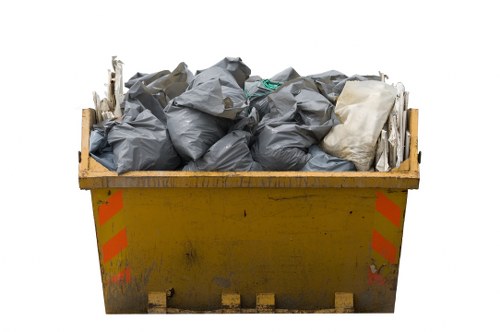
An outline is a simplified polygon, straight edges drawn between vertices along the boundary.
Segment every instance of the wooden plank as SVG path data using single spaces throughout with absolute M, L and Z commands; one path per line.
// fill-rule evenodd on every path
M 336 292 L 334 296 L 335 298 L 335 312 L 339 313 L 343 313 L 354 312 L 354 293 Z
M 241 304 L 241 299 L 240 294 L 236 293 L 223 293 L 221 296 L 221 302 L 223 310 L 227 313 L 236 312 L 240 312 Z
M 410 169 L 410 159 L 408 159 L 406 160 L 400 164 L 400 166 L 391 170 L 391 172 L 408 172 Z
M 167 293 L 165 292 L 149 292 L 148 295 L 148 313 L 161 314 L 166 314 L 167 312 Z
M 418 154 L 418 109 L 411 109 L 408 111 L 409 117 L 410 145 L 410 157 L 409 155 L 410 163 L 410 171 L 418 174 L 419 171 Z
M 273 293 L 258 293 L 256 297 L 256 308 L 258 312 L 263 312 L 261 313 L 268 312 L 273 312 L 275 308 L 275 294 Z
M 250 188 L 254 187 L 261 188 L 377 188 L 414 189 L 418 188 L 419 180 L 419 174 L 414 172 L 383 172 L 283 172 L 195 172 L 173 171 L 134 171 L 118 176 L 115 172 L 107 171 L 96 171 L 88 170 L 80 180 L 80 188 L 85 189 L 110 188 Z
M 90 130 L 95 120 L 95 114 L 94 110 L 90 109 L 84 109 L 82 112 L 82 120 L 81 143 L 81 150 L 79 154 L 79 177 L 80 179 L 85 177 L 89 167 L 89 154 L 90 134 Z M 81 189 L 86 189 L 81 186 L 80 185 Z
M 255 309 L 241 309 L 237 311 L 233 311 L 221 309 L 215 310 L 193 310 L 173 308 L 167 308 L 167 313 L 170 314 L 219 314 L 232 313 L 251 314 L 262 313 Z M 338 312 L 334 309 L 309 309 L 311 310 L 303 309 L 276 309 L 271 313 L 280 314 L 322 314 L 329 313 L 327 314 L 340 313 L 347 313 L 344 311 Z
M 338 313 L 343 313 L 354 312 L 354 302 L 353 293 L 343 292 L 336 292 L 334 295 L 334 299 L 335 311 Z

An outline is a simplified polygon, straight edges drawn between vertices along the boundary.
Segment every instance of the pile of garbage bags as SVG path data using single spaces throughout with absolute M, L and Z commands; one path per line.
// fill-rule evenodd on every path
M 396 108 L 405 110 L 407 98 L 403 88 L 385 83 L 382 75 L 348 76 L 334 70 L 310 76 L 301 76 L 292 68 L 288 68 L 267 79 L 251 75 L 251 70 L 241 59 L 227 57 L 209 68 L 192 73 L 185 63 L 180 63 L 173 71 L 165 70 L 150 74 L 136 73 L 123 85 L 129 90 L 123 94 L 122 63 L 114 58 L 107 98 L 101 99 L 94 93 L 97 122 L 92 128 L 90 140 L 90 153 L 99 163 L 119 174 L 135 170 L 234 171 L 387 171 L 403 160 L 403 147 L 399 147 L 391 154 L 388 132 L 402 122 L 402 115 L 391 120 Z M 391 158 L 394 153 L 400 157 Z

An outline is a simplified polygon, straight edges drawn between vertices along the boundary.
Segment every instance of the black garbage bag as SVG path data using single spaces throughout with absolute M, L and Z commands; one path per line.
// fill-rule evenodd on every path
M 252 77 L 245 82 L 245 93 L 248 99 L 250 108 L 255 107 L 257 110 L 261 119 L 270 112 L 269 100 L 268 95 L 278 90 L 289 82 L 300 78 L 300 75 L 292 68 L 290 67 L 275 75 L 270 79 L 262 79 L 258 76 Z
M 300 171 L 335 171 L 339 172 L 350 171 L 356 171 L 356 167 L 352 162 L 330 155 L 323 151 L 320 147 L 316 145 L 312 145 L 309 149 L 310 158 L 305 165 Z
M 211 146 L 225 135 L 234 122 L 229 119 L 217 117 L 192 108 L 175 104 L 176 99 L 173 99 L 165 109 L 167 120 L 167 127 L 174 146 L 178 153 L 185 162 L 201 158 Z
M 162 109 L 164 109 L 156 98 L 149 92 L 147 88 L 142 81 L 137 81 L 129 90 L 126 95 L 125 99 L 124 110 L 124 118 L 129 119 L 133 121 L 137 115 L 138 110 L 141 111 L 144 109 L 148 110 L 155 116 L 166 126 L 166 116 Z M 132 116 L 128 115 L 131 111 Z
M 107 137 L 109 142 L 112 147 L 117 168 L 118 175 L 133 170 L 174 170 L 180 165 L 180 159 L 177 153 L 174 149 L 167 130 L 164 124 L 149 110 L 145 109 L 137 115 L 135 119 L 129 119 L 127 122 L 117 123 L 110 129 Z
M 380 76 L 376 75 L 354 75 L 349 77 L 342 73 L 335 70 L 331 70 L 320 74 L 318 74 L 307 76 L 315 82 L 318 88 L 319 92 L 331 102 L 335 104 L 347 81 L 352 81 L 376 80 L 380 81 Z
M 196 75 L 188 88 L 188 91 L 197 90 L 200 94 L 204 95 L 205 99 L 209 97 L 210 89 L 208 84 L 214 84 L 212 81 L 218 82 L 220 86 L 220 92 L 223 101 L 222 106 L 226 109 L 231 109 L 231 112 L 235 114 L 247 108 L 248 106 L 245 93 L 231 73 L 225 69 L 217 66 L 213 66 L 200 72 Z M 204 103 L 198 101 L 199 106 Z
M 187 88 L 193 79 L 193 75 L 184 62 L 181 62 L 174 70 L 173 72 L 166 74 L 150 82 L 146 87 L 148 92 L 157 99 L 163 109 L 165 108 L 169 101 L 185 92 Z
M 250 140 L 250 133 L 241 130 L 237 130 L 229 133 L 209 148 L 203 157 L 197 160 L 189 162 L 183 169 L 185 171 L 258 171 L 262 169 L 259 164 L 254 161 L 248 145 Z
M 256 130 L 257 136 L 252 151 L 255 160 L 261 164 L 264 169 L 280 171 L 293 170 L 297 171 L 303 168 L 310 157 L 307 152 L 311 145 L 318 144 L 331 129 L 335 125 L 339 123 L 333 111 L 333 105 L 317 91 L 316 85 L 311 79 L 297 78 L 276 92 L 268 95 L 270 111 L 260 122 Z
M 116 165 L 112 148 L 107 139 L 106 126 L 94 126 L 94 127 L 90 134 L 90 142 L 89 151 L 91 156 L 98 162 L 110 170 L 115 171 L 116 169 Z
M 290 67 L 287 68 L 271 77 L 270 81 L 275 81 L 282 82 L 284 83 L 301 77 L 295 70 L 294 68 Z
M 292 122 L 284 123 L 274 122 L 259 128 L 259 133 L 255 140 L 255 142 L 252 146 L 252 153 L 255 161 L 259 162 L 265 170 L 284 171 L 297 171 L 303 168 L 310 157 L 307 152 L 310 146 L 319 142 L 329 132 L 333 125 L 333 121 L 331 120 L 320 126 L 315 126 L 301 125 Z
M 308 78 L 312 79 L 315 83 L 320 93 L 331 102 L 335 103 L 338 96 L 340 92 L 334 89 L 342 88 L 337 86 L 340 82 L 349 77 L 342 73 L 335 70 L 331 70 L 326 72 L 312 75 L 308 76 Z
M 259 124 L 257 131 L 264 126 L 273 123 L 292 122 L 303 126 L 304 130 L 310 130 L 320 141 L 326 135 L 331 127 L 339 123 L 334 111 L 334 106 L 324 97 L 319 93 L 313 81 L 309 79 L 299 78 L 291 82 L 275 93 L 268 95 L 270 112 L 266 114 Z
M 251 70 L 243 64 L 240 59 L 226 58 L 217 64 L 205 70 L 198 72 L 189 85 L 188 89 L 182 94 L 171 101 L 164 110 L 167 118 L 167 126 L 171 134 L 175 148 L 185 162 L 196 160 L 202 157 L 211 146 L 225 135 L 233 124 L 239 113 L 247 109 L 246 97 L 238 81 L 246 80 Z
M 143 73 L 138 72 L 131 77 L 128 81 L 124 83 L 125 87 L 130 88 L 135 84 L 138 82 L 142 82 L 143 84 L 147 85 L 160 78 L 171 73 L 169 70 L 163 70 L 153 73 L 149 74 Z
M 256 129 L 259 122 L 259 115 L 256 109 L 252 108 L 250 111 L 247 109 L 238 114 L 234 124 L 229 131 L 239 130 L 243 130 L 248 132 L 253 135 Z M 252 141 L 250 144 L 251 145 Z
M 174 102 L 176 106 L 182 106 L 191 108 L 215 116 L 231 119 L 235 119 L 238 114 L 247 107 L 243 91 L 239 88 L 233 88 L 227 87 L 222 79 L 215 78 L 211 78 L 208 80 L 200 83 L 176 98 Z
M 317 87 L 313 80 L 309 78 L 300 78 L 291 81 L 279 91 L 276 95 L 281 95 L 287 93 L 292 96 L 296 103 L 296 121 L 301 124 L 309 125 L 313 128 L 317 126 L 321 127 L 331 120 L 333 121 L 333 125 L 340 123 L 334 112 L 334 105 L 318 91 Z
M 251 69 L 243 63 L 242 59 L 238 57 L 227 57 L 217 63 L 213 67 L 218 67 L 223 69 L 231 74 L 237 83 L 240 88 L 243 88 L 245 82 L 249 77 L 251 73 Z

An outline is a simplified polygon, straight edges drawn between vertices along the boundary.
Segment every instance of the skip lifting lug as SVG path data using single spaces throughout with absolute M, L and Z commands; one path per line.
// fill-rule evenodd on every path
M 418 156 L 417 159 L 419 165 L 421 162 L 421 157 L 422 153 L 420 150 L 418 153 Z

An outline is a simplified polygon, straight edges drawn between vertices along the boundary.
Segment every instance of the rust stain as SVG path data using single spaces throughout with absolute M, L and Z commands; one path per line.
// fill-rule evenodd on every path
M 316 197 L 318 195 L 301 195 L 297 196 L 280 197 L 276 197 L 268 196 L 268 199 L 275 201 L 291 200 L 300 199 L 304 199 L 312 197 Z

